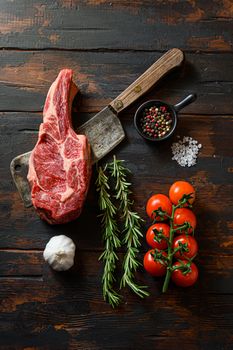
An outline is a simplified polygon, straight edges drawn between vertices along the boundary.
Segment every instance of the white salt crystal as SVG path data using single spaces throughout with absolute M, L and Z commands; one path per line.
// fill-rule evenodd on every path
M 176 160 L 179 165 L 183 167 L 187 166 L 190 167 L 196 164 L 198 153 L 202 146 L 202 145 L 197 143 L 199 142 L 195 140 L 190 137 L 186 136 L 182 138 L 184 139 L 177 142 L 173 143 L 171 147 L 173 156 L 171 160 Z M 177 137 L 180 138 L 180 136 Z

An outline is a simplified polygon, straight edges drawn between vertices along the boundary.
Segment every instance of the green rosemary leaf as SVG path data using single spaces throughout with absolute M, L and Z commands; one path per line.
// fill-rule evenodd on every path
M 150 294 L 145 290 L 146 286 L 141 286 L 136 283 L 134 279 L 135 278 L 134 274 L 138 267 L 141 265 L 137 258 L 138 250 L 141 244 L 139 238 L 143 236 L 140 230 L 140 225 L 143 220 L 142 220 L 138 214 L 132 210 L 133 201 L 130 200 L 129 196 L 131 193 L 130 189 L 131 183 L 127 181 L 126 176 L 131 172 L 123 165 L 123 161 L 117 160 L 114 155 L 113 163 L 108 164 L 107 168 L 110 172 L 111 176 L 115 178 L 116 182 L 115 184 L 116 198 L 120 203 L 120 209 L 122 213 L 122 218 L 124 227 L 123 234 L 124 232 L 124 237 L 122 241 L 126 246 L 127 248 L 123 261 L 123 275 L 121 279 L 120 286 L 121 288 L 127 285 L 134 292 L 142 298 Z
M 104 300 L 108 302 L 113 308 L 119 304 L 121 300 L 121 296 L 113 289 L 113 285 L 115 281 L 115 277 L 116 263 L 118 259 L 117 255 L 115 250 L 121 246 L 120 238 L 118 237 L 119 231 L 116 220 L 116 208 L 111 201 L 109 191 L 110 187 L 108 183 L 108 179 L 104 172 L 106 170 L 106 166 L 103 170 L 100 166 L 98 169 L 98 176 L 96 182 L 96 187 L 99 194 L 99 199 L 98 201 L 101 212 L 101 218 L 102 234 L 105 246 L 104 252 L 100 255 L 99 260 L 102 260 L 104 263 L 104 269 L 102 279 L 102 284 L 103 294 Z

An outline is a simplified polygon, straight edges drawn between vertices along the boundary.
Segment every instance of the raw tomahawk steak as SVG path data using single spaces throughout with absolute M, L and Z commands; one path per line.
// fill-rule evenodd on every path
M 40 217 L 51 224 L 60 224 L 68 222 L 77 218 L 80 214 L 85 200 L 89 185 L 91 173 L 91 165 L 90 146 L 85 135 L 77 135 L 71 127 L 71 113 L 72 101 L 78 90 L 76 86 L 72 81 L 72 71 L 68 69 L 64 69 L 59 74 L 57 78 L 51 86 L 48 93 L 45 104 L 43 114 L 43 122 L 40 126 L 38 141 L 30 156 L 28 177 L 31 187 L 32 202 Z

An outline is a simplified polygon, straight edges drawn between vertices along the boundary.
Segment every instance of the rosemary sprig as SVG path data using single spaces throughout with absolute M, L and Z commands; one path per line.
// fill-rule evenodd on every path
M 119 200 L 120 204 L 119 208 L 122 213 L 122 217 L 124 224 L 124 228 L 123 232 L 124 236 L 122 242 L 127 248 L 123 261 L 123 275 L 120 284 L 120 288 L 125 287 L 127 284 L 132 290 L 132 291 L 142 298 L 150 294 L 145 290 L 146 286 L 139 285 L 135 282 L 135 278 L 134 274 L 138 267 L 141 265 L 137 258 L 137 255 L 141 244 L 139 238 L 143 236 L 140 230 L 140 223 L 143 221 L 137 213 L 132 210 L 133 203 L 128 196 L 132 193 L 129 188 L 131 184 L 126 179 L 127 175 L 130 171 L 123 165 L 123 161 L 119 160 L 114 156 L 113 162 L 108 164 L 108 169 L 110 173 L 116 180 L 115 186 L 116 194 L 116 199 Z
M 118 236 L 119 230 L 117 226 L 116 219 L 116 207 L 111 201 L 109 192 L 110 188 L 108 183 L 108 179 L 104 172 L 106 170 L 106 166 L 103 170 L 100 166 L 98 169 L 98 176 L 96 182 L 97 192 L 99 192 L 99 205 L 101 212 L 101 223 L 103 234 L 103 238 L 105 246 L 105 250 L 104 251 L 99 258 L 99 260 L 103 260 L 104 264 L 104 270 L 102 278 L 102 282 L 103 294 L 104 300 L 110 303 L 113 308 L 120 303 L 121 297 L 113 288 L 115 280 L 114 273 L 116 269 L 116 263 L 118 259 L 115 250 L 121 246 L 120 240 Z

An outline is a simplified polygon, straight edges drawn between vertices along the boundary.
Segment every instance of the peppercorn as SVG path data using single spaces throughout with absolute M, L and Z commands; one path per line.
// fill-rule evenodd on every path
M 148 109 L 147 107 L 144 111 L 143 111 L 141 120 L 140 121 L 141 128 L 143 133 L 147 136 L 151 137 L 152 138 L 162 138 L 167 134 L 169 133 L 171 128 L 172 122 L 172 116 L 170 112 L 168 111 L 166 106 L 162 106 L 156 107 L 157 106 L 153 106 Z

